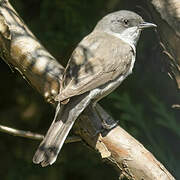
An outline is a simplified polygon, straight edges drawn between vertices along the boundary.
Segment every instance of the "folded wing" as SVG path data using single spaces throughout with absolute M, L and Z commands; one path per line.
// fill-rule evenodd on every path
M 98 32 L 96 31 L 83 39 L 78 46 L 74 51 L 69 61 L 64 74 L 63 83 L 63 87 L 60 93 L 57 98 L 57 100 L 62 101 L 73 96 L 79 95 L 91 90 L 114 79 L 119 76 L 125 74 L 129 70 L 130 66 L 132 60 L 133 52 L 132 48 L 122 40 L 107 33 Z

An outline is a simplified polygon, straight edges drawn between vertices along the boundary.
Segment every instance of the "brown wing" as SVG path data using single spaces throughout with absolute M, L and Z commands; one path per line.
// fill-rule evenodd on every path
M 73 53 L 70 59 L 66 68 L 63 80 L 63 87 L 60 93 L 57 98 L 57 99 L 61 101 L 74 96 L 79 95 L 100 86 L 122 74 L 126 73 L 130 66 L 132 58 L 133 52 L 131 47 L 118 38 L 106 33 L 94 32 L 89 35 L 83 39 Z

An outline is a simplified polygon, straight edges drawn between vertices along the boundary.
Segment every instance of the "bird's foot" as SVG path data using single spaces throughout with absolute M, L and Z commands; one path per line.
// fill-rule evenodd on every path
M 102 124 L 102 128 L 106 130 L 110 130 L 117 126 L 118 125 L 118 121 L 111 122 L 111 124 L 109 124 L 105 121 L 103 119 Z

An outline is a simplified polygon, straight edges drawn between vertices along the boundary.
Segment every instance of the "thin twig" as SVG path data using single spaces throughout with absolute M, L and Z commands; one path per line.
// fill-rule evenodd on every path
M 1 125 L 0 126 L 0 132 L 3 132 L 11 135 L 16 136 L 27 138 L 37 140 L 42 140 L 44 137 L 44 135 L 36 133 L 30 132 L 32 131 L 28 131 L 20 130 L 16 129 Z M 81 141 L 81 138 L 77 136 L 70 136 L 72 137 L 68 137 L 65 142 L 66 143 L 78 142 Z

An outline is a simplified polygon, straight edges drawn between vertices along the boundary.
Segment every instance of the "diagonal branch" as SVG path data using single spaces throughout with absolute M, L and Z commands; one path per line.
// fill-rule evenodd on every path
M 22 75 L 25 78 L 31 83 L 48 102 L 54 103 L 54 97 L 57 95 L 60 88 L 60 82 L 64 69 L 55 59 L 39 42 L 22 21 L 7 0 L 1 0 L 0 3 L 0 55 L 6 63 L 14 66 Z M 154 156 L 148 151 L 136 140 L 125 131 L 118 126 L 112 130 L 108 132 L 100 134 L 96 134 L 101 130 L 101 121 L 91 107 L 88 107 L 82 114 L 79 119 L 74 128 L 74 132 L 80 136 L 89 145 L 100 153 L 102 157 L 112 162 L 116 167 L 121 175 L 120 177 L 125 176 L 129 179 L 163 180 L 166 179 L 174 179 L 162 164 L 156 160 Z M 112 117 L 105 112 L 99 105 L 98 110 L 104 120 L 108 122 L 114 121 Z

